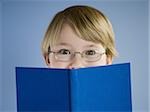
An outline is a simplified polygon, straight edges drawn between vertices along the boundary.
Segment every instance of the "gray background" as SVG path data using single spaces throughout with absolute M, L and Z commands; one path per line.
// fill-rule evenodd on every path
M 41 52 L 41 42 L 49 22 L 51 20 L 55 13 L 69 6 L 77 4 L 88 5 L 92 6 L 102 11 L 108 16 L 111 21 L 113 25 L 116 36 L 116 45 L 119 53 L 119 57 L 114 60 L 114 63 L 130 62 L 131 64 L 132 91 L 133 107 L 133 111 L 137 111 L 148 112 L 148 0 L 118 0 L 86 1 L 88 0 L 80 1 L 63 1 L 57 0 L 56 2 L 48 0 L 43 1 L 41 0 L 27 1 L 23 0 L 8 0 L 4 0 L 0 2 L 0 111 L 16 111 L 16 99 L 15 76 L 15 67 L 18 66 L 44 67 L 46 67 Z

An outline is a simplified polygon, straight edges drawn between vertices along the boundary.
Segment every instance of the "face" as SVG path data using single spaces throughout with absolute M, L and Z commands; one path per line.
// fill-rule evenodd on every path
M 54 46 L 51 46 L 51 50 L 52 52 L 48 55 L 45 58 L 46 64 L 47 62 L 48 67 L 53 68 L 71 68 L 69 69 L 76 68 L 80 68 L 92 66 L 100 66 L 110 64 L 112 63 L 112 59 L 105 54 L 105 50 L 102 45 L 93 43 L 93 42 L 86 41 L 78 37 L 74 32 L 69 25 L 65 24 L 62 29 L 60 36 L 57 42 Z

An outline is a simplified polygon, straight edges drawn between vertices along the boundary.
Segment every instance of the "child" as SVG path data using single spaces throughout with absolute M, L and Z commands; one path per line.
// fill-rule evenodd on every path
M 116 55 L 116 51 L 114 41 L 114 35 L 111 23 L 110 22 L 106 16 L 101 12 L 96 9 L 93 8 L 88 6 L 72 6 L 62 11 L 57 13 L 50 24 L 43 40 L 42 47 L 43 56 L 44 56 L 47 66 L 51 68 L 70 68 L 68 69 L 95 66 L 99 66 L 111 64 L 113 59 Z

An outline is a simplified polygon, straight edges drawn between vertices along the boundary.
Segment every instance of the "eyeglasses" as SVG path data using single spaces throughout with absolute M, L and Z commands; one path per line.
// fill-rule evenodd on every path
M 102 55 L 106 53 L 104 51 L 102 52 L 99 51 L 99 52 L 96 50 L 86 50 L 82 52 L 73 52 L 67 49 L 60 49 L 60 50 L 56 52 L 54 51 L 50 51 L 50 49 L 48 53 L 50 54 L 53 53 L 54 54 L 54 58 L 59 61 L 66 62 L 70 61 L 74 58 L 76 54 L 80 54 L 84 61 L 89 62 L 95 62 L 101 59 Z

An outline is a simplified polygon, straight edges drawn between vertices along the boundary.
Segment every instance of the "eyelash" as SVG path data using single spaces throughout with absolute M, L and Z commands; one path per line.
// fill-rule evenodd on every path
M 61 49 L 56 52 L 58 53 L 67 55 L 65 54 L 71 54 L 71 51 L 67 49 Z M 95 55 L 97 51 L 93 49 L 88 49 L 90 50 L 85 50 L 85 52 L 83 53 L 87 54 L 91 52 L 95 54 L 92 55 Z
M 60 53 L 64 54 L 62 52 L 66 51 L 70 53 L 69 54 L 71 53 L 70 50 L 66 49 L 62 49 L 58 50 L 58 53 Z M 68 54 L 68 53 L 67 52 L 67 54 Z

